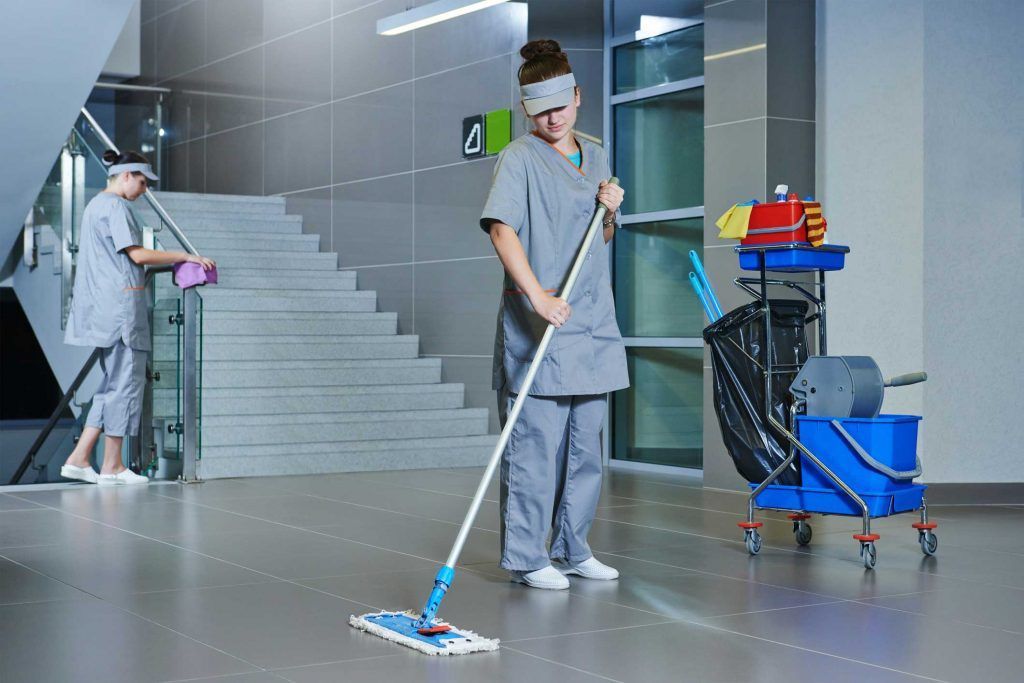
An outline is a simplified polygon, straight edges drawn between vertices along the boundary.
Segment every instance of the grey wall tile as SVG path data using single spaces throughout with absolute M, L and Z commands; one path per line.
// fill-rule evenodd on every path
M 205 2 L 193 2 L 159 17 L 156 21 L 156 68 L 162 79 L 168 78 L 198 67 L 206 63 L 205 18 L 206 6 Z
M 500 432 L 496 404 L 496 392 L 491 388 L 492 372 L 492 358 L 488 356 L 483 358 L 471 357 L 445 357 L 442 361 L 442 382 L 461 383 L 465 385 L 465 407 L 472 408 L 485 408 L 489 410 L 489 432 L 495 434 Z
M 333 0 L 333 14 L 336 15 L 347 13 L 366 6 L 374 0 Z M 405 7 L 401 9 L 395 10 L 390 10 L 381 13 L 381 18 L 385 16 L 399 12 L 404 11 Z M 419 4 L 414 2 L 413 5 Z
M 774 190 L 779 183 L 788 184 L 791 192 L 796 192 L 802 198 L 815 194 L 815 123 L 810 123 L 768 118 L 767 123 L 767 160 L 765 197 Z
M 183 191 L 203 193 L 206 192 L 206 139 L 199 139 L 186 143 L 188 171 L 187 185 L 183 188 Z
M 206 36 L 207 52 L 206 60 L 210 62 L 258 45 L 263 41 L 263 4 L 258 0 L 207 0 Z
M 731 0 L 733 1 L 709 7 L 704 10 L 705 26 L 705 54 L 710 55 L 742 48 L 761 43 L 765 43 L 767 38 L 766 5 L 769 0 Z
M 734 203 L 751 199 L 765 200 L 763 193 L 766 182 L 765 161 L 766 139 L 766 126 L 764 118 L 752 121 L 705 128 L 705 191 L 704 195 L 705 215 L 705 244 L 718 244 L 718 231 L 713 222 Z
M 494 251 L 491 242 L 479 227 L 479 218 L 490 188 L 494 164 L 491 158 L 433 170 L 415 172 L 415 261 L 492 255 Z
M 413 289 L 414 267 L 410 265 L 385 267 L 356 269 L 360 290 L 370 290 L 377 291 L 378 311 L 398 312 L 398 334 L 413 334 Z
M 266 116 L 269 117 L 327 102 L 331 99 L 331 26 L 329 21 L 273 41 L 265 46 L 265 79 Z
M 271 194 L 326 186 L 331 183 L 331 106 L 326 105 L 268 120 L 264 124 L 265 130 L 264 172 L 265 176 L 264 193 Z
M 340 101 L 334 103 L 334 183 L 407 171 L 413 168 L 413 113 L 409 104 L 413 95 L 413 84 L 406 84 Z M 461 137 L 461 118 L 457 135 Z
M 263 195 L 263 123 L 251 125 L 206 137 L 206 169 L 207 175 L 206 192 L 213 193 Z
M 772 116 L 813 120 L 815 111 L 815 3 L 810 0 L 793 2 L 768 2 L 767 43 L 767 113 Z
M 527 7 L 521 3 L 506 3 L 437 24 L 419 29 L 415 33 L 415 73 L 417 77 L 460 66 L 468 63 L 518 51 L 526 41 Z
M 186 191 L 188 184 L 188 175 L 189 169 L 187 149 L 187 143 L 180 143 L 166 148 L 167 162 L 167 170 L 161 178 L 161 188 L 173 191 Z
M 332 192 L 330 188 L 325 188 L 286 195 L 286 213 L 302 215 L 303 219 L 303 232 L 307 234 L 316 234 L 320 236 L 320 251 L 333 251 L 332 240 Z
M 421 354 L 491 354 L 493 349 L 496 314 L 502 291 L 503 270 L 496 256 L 491 258 L 416 264 L 415 301 L 415 329 L 421 340 Z
M 462 118 L 509 106 L 510 81 L 509 56 L 504 56 L 417 80 L 415 84 L 415 161 L 417 169 L 462 161 Z
M 736 121 L 765 116 L 766 112 L 766 79 L 767 59 L 765 49 L 752 52 L 734 55 L 705 63 L 705 121 L 707 125 Z
M 206 133 L 212 133 L 258 121 L 264 117 L 262 93 L 263 71 L 262 48 L 256 48 L 214 63 L 201 69 L 186 78 L 194 87 L 204 93 L 206 108 Z
M 529 4 L 529 40 L 542 39 L 553 39 L 559 42 L 563 50 L 572 49 L 603 49 L 603 19 L 604 5 L 603 0 L 563 0 L 559 2 L 550 2 L 550 0 L 532 0 Z
M 140 29 L 140 82 L 146 84 L 154 83 L 157 79 L 156 50 L 156 21 L 151 21 L 142 23 Z
M 165 127 L 168 131 L 167 140 L 173 143 L 186 141 L 205 135 L 206 103 L 206 96 L 197 89 L 201 86 L 194 78 L 187 77 L 163 83 L 173 91 L 165 100 L 165 114 L 166 118 Z
M 263 39 L 268 40 L 308 27 L 315 23 L 327 20 L 332 16 L 331 7 L 331 0 L 263 0 Z
M 603 57 L 601 52 L 597 52 L 573 50 L 568 52 L 574 75 L 581 92 L 581 105 L 578 111 L 576 128 L 587 134 L 603 139 L 604 104 Z
M 406 10 L 405 0 L 383 0 L 383 1 L 343 15 L 334 20 L 334 41 L 335 47 L 333 97 L 337 99 L 411 79 L 413 75 L 413 33 L 406 33 L 395 36 L 381 36 L 376 33 L 376 23 L 379 18 Z
M 410 263 L 413 259 L 413 174 L 402 175 L 343 185 L 336 185 L 333 189 L 334 215 L 333 243 L 342 267 L 395 263 Z

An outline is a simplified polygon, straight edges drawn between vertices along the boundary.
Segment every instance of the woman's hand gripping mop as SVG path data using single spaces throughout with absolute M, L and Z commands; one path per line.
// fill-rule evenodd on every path
M 462 630 L 436 618 L 437 611 L 454 578 L 456 566 L 487 489 L 523 407 L 523 401 L 528 395 L 538 370 L 556 329 L 549 323 L 536 351 L 523 384 L 474 496 L 445 565 L 437 573 L 432 591 L 422 611 L 418 616 L 413 612 L 382 612 L 350 617 L 350 624 L 356 628 L 431 655 L 453 655 L 498 649 L 499 641 L 495 639 L 486 639 L 470 631 Z M 559 298 L 568 301 L 595 236 L 600 232 L 607 207 L 599 204 Z M 609 179 L 609 184 L 618 184 L 618 178 Z

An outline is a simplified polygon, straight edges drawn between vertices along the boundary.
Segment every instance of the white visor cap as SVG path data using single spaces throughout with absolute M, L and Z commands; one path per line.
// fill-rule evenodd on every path
M 569 73 L 539 82 L 520 86 L 520 91 L 523 105 L 528 115 L 534 116 L 548 110 L 567 106 L 574 100 L 576 83 L 573 73 Z
M 108 168 L 108 176 L 114 176 L 124 172 L 141 172 L 148 179 L 154 181 L 158 181 L 158 176 L 154 173 L 150 164 L 146 163 L 127 163 L 125 164 L 117 164 L 113 165 Z

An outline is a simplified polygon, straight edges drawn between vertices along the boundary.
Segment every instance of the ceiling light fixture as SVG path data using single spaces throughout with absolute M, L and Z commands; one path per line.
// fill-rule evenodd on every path
M 380 19 L 377 23 L 377 31 L 379 35 L 393 36 L 500 4 L 509 0 L 438 0 L 410 10 Z

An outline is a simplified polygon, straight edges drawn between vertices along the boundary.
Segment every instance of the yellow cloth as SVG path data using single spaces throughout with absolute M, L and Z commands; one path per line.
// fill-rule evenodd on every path
M 720 228 L 719 238 L 728 239 L 741 239 L 746 238 L 752 206 L 735 204 L 716 221 L 715 225 Z

